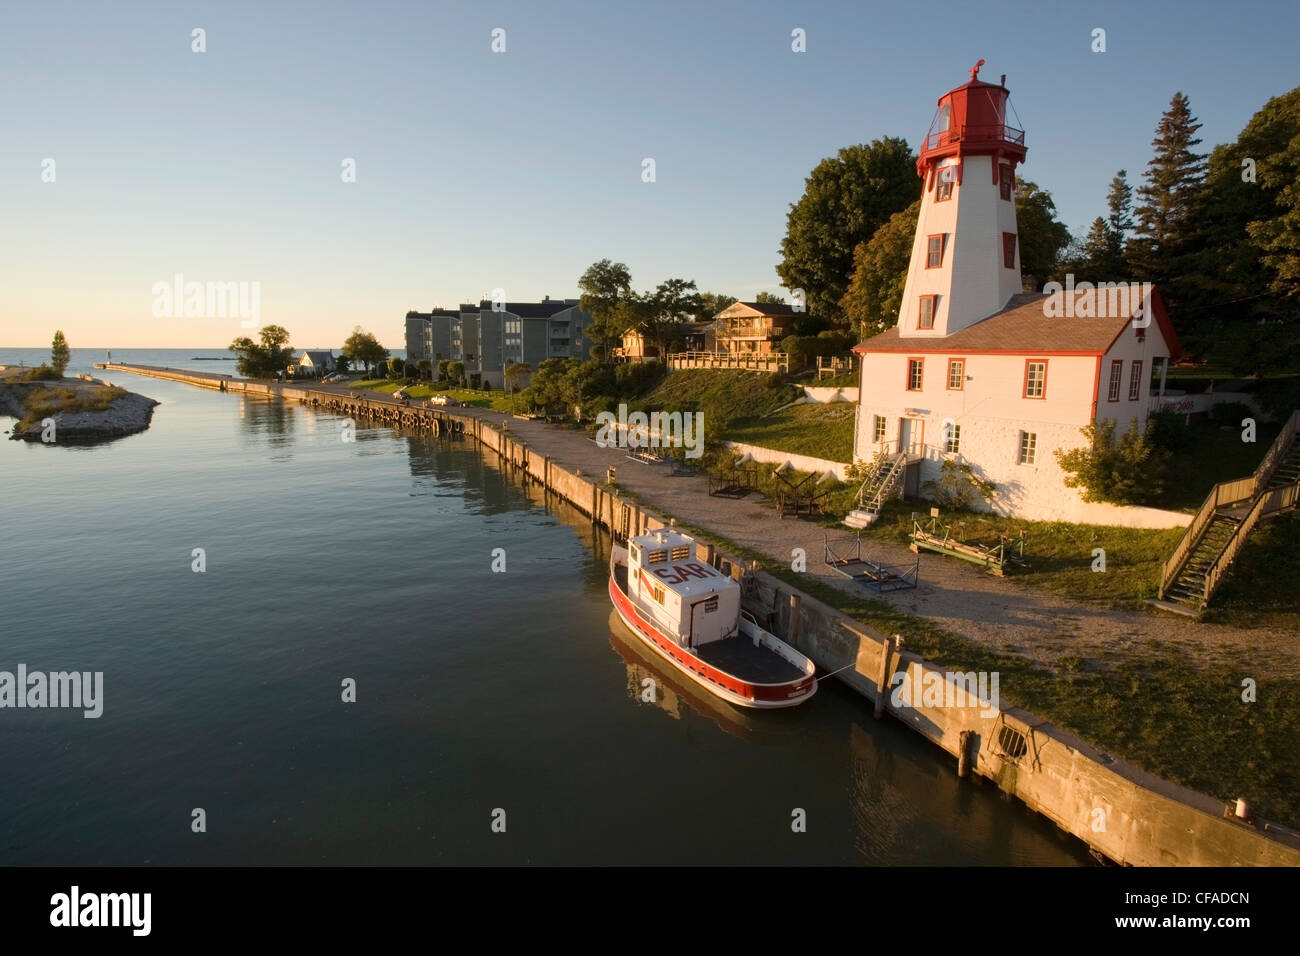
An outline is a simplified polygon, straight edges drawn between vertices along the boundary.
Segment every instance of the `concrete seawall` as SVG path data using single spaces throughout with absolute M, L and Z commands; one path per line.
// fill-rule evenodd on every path
M 1227 815 L 1227 807 L 1220 801 L 1145 773 L 1030 713 L 988 694 L 984 701 L 971 699 L 966 690 L 977 685 L 976 675 L 951 673 L 907 650 L 904 643 L 877 632 L 765 572 L 747 569 L 744 562 L 711 546 L 700 545 L 700 557 L 742 582 L 746 605 L 765 625 L 813 659 L 822 675 L 833 674 L 873 703 L 876 716 L 892 715 L 956 759 L 961 775 L 984 777 L 1086 843 L 1095 853 L 1120 864 L 1148 866 L 1300 866 L 1300 831 L 1261 820 L 1247 823 Z M 346 410 L 382 421 L 420 426 L 431 422 L 474 437 L 499 460 L 500 467 L 562 498 L 620 539 L 670 524 L 670 520 L 622 496 L 599 475 L 585 475 L 533 450 L 507 432 L 470 413 L 409 407 L 377 395 L 358 402 L 346 393 L 303 386 L 276 386 L 228 378 L 221 390 L 283 397 L 327 410 Z M 124 366 L 107 367 L 214 388 L 223 376 Z

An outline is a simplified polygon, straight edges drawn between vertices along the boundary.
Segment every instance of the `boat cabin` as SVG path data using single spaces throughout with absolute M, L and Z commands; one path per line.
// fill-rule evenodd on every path
M 631 539 L 628 543 L 628 594 L 640 610 L 654 621 L 666 635 L 674 637 L 682 647 L 691 648 L 725 639 L 736 633 L 740 609 L 740 587 L 735 581 L 696 556 L 696 541 L 673 528 L 662 528 Z

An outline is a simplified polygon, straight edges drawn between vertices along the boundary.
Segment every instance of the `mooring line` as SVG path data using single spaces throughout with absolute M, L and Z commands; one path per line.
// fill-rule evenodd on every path
M 838 673 L 843 670 L 856 666 L 856 660 L 834 671 L 816 678 L 814 679 L 818 681 Z

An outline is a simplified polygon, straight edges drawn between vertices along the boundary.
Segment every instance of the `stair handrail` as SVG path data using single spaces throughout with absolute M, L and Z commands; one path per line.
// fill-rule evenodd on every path
M 1237 526 L 1205 573 L 1202 608 L 1207 606 L 1255 526 L 1262 517 L 1287 507 L 1294 507 L 1300 496 L 1300 480 L 1257 496 L 1245 518 Z
M 887 455 L 889 446 L 895 443 L 891 442 L 879 442 L 880 446 L 873 456 L 866 475 L 860 486 L 857 498 L 857 505 L 860 510 L 863 503 L 863 497 L 869 484 L 878 477 L 886 462 L 892 460 Z
M 1207 496 L 1168 560 L 1162 565 L 1160 586 L 1158 590 L 1158 598 L 1163 600 L 1167 589 L 1174 581 L 1184 561 L 1210 520 L 1218 506 L 1218 498 L 1220 487 L 1217 483 Z
M 1203 503 L 1170 557 L 1162 566 L 1158 598 L 1163 599 L 1168 588 L 1182 570 L 1182 565 L 1217 508 L 1221 505 L 1259 496 L 1275 472 L 1292 440 L 1300 430 L 1300 408 L 1291 414 L 1255 471 L 1250 477 L 1216 484 Z
M 1296 409 L 1291 415 L 1266 453 L 1254 473 L 1255 485 L 1256 490 L 1264 489 L 1280 464 L 1293 439 L 1300 430 L 1300 409 Z
M 907 456 L 906 452 L 900 452 L 893 458 L 878 487 L 869 508 L 878 512 L 883 506 L 884 499 L 895 483 L 906 461 Z

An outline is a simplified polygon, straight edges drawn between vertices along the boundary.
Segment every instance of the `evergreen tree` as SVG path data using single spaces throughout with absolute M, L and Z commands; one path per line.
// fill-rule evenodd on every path
M 1132 188 L 1128 183 L 1126 170 L 1120 169 L 1112 180 L 1109 188 L 1107 200 L 1109 214 L 1108 225 L 1112 232 L 1116 234 L 1122 243 L 1134 226 L 1132 215 Z
M 1206 173 L 1206 155 L 1193 151 L 1202 141 L 1194 135 L 1202 126 L 1191 113 L 1187 97 L 1178 91 L 1160 121 L 1153 143 L 1154 155 L 1147 165 L 1144 184 L 1136 190 L 1140 203 L 1136 211 L 1135 238 L 1128 243 L 1129 260 L 1137 279 L 1158 283 L 1172 314 L 1176 313 L 1178 304 L 1187 301 L 1190 289 L 1182 277 L 1191 271 L 1186 258 L 1195 246 L 1193 219 Z
M 51 365 L 61 377 L 70 361 L 70 349 L 62 331 L 58 330 L 53 337 L 51 356 Z
M 1093 222 L 1083 242 L 1082 259 L 1079 265 L 1080 272 L 1076 279 L 1093 282 L 1106 281 L 1118 281 L 1113 273 L 1116 265 L 1114 257 L 1115 248 L 1114 235 L 1105 219 L 1097 217 Z
M 1183 312 L 1179 336 L 1191 354 L 1209 354 L 1239 374 L 1300 371 L 1300 296 L 1296 296 L 1300 243 L 1300 192 L 1294 185 L 1300 180 L 1300 87 L 1270 100 L 1251 119 L 1234 142 L 1214 148 L 1196 218 L 1196 231 L 1205 239 L 1190 271 L 1205 302 Z
M 1132 214 L 1132 188 L 1128 183 L 1126 170 L 1119 170 L 1110 185 L 1107 197 L 1108 214 L 1107 225 L 1110 235 L 1110 240 L 1106 264 L 1107 277 L 1106 281 L 1116 281 L 1122 277 L 1118 274 L 1125 271 L 1125 248 L 1129 233 L 1134 229 Z

